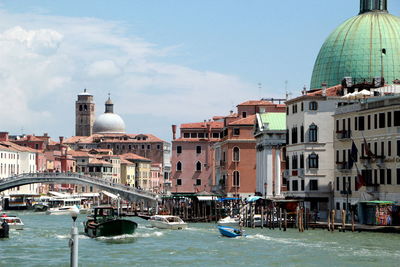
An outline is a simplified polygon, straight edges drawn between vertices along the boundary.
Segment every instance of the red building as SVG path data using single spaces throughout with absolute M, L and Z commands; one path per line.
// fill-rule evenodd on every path
M 212 148 L 214 144 L 220 140 L 220 136 L 223 126 L 223 121 L 203 121 L 205 122 L 181 124 L 180 129 L 180 136 L 176 139 L 176 125 L 172 126 L 173 133 L 172 150 L 171 163 L 172 193 L 193 193 L 205 191 L 210 192 L 214 183 L 213 180 L 213 164 L 214 160 Z
M 256 141 L 254 136 L 255 114 L 267 112 L 286 112 L 286 105 L 274 103 L 271 101 L 261 100 L 259 101 L 247 101 L 237 106 L 237 114 L 232 113 L 228 116 L 224 118 L 221 141 L 214 145 L 215 161 L 215 185 L 214 190 L 229 196 L 241 196 L 245 197 L 252 195 L 256 192 Z

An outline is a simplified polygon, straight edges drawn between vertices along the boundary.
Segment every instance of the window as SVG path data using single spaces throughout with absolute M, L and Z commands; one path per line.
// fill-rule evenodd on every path
M 220 136 L 220 134 L 218 133 L 214 133 L 216 132 L 212 133 L 212 138 L 219 138 Z
M 188 133 L 184 133 L 183 136 L 184 134 L 184 138 L 190 138 L 190 134 Z
M 181 179 L 177 179 L 177 184 L 178 186 L 182 185 L 182 180 Z
M 339 191 L 340 189 L 340 178 L 338 177 L 336 177 L 336 191 Z
M 82 111 L 83 110 L 82 105 L 79 105 L 79 111 Z
M 297 113 L 297 104 L 293 104 L 292 107 L 292 112 L 293 114 Z
M 200 186 L 201 184 L 201 179 L 196 179 L 196 186 Z
M 400 169 L 397 169 L 397 185 L 400 185 Z
M 392 125 L 396 126 L 400 126 L 400 111 L 394 111 L 394 124 Z
M 179 162 L 177 162 L 176 169 L 178 171 L 182 171 L 182 164 L 179 160 Z
M 201 171 L 201 162 L 198 161 L 196 164 L 196 171 Z
M 309 130 L 309 142 L 317 142 L 317 127 L 314 123 L 310 125 Z
M 379 113 L 379 128 L 385 128 L 385 113 Z
M 356 191 L 358 191 L 358 188 L 357 183 L 358 179 L 356 175 L 354 178 L 355 190 Z
M 339 124 L 339 120 L 336 120 L 336 132 L 339 132 L 340 130 Z
M 384 169 L 380 169 L 380 184 L 385 184 L 385 170 Z
M 312 168 L 318 168 L 318 158 L 319 158 L 317 154 L 313 153 L 309 155 L 309 163 L 308 161 L 309 165 L 308 163 L 309 166 L 307 167 Z
M 245 118 L 247 117 L 247 113 L 246 112 L 242 112 L 242 117 Z
M 365 130 L 365 124 L 364 120 L 365 122 L 364 116 L 360 116 L 358 120 L 359 125 L 358 130 L 363 131 Z
M 391 154 L 391 141 L 388 141 L 388 155 L 390 158 Z
M 357 131 L 358 129 L 358 119 L 356 116 L 354 119 L 354 130 Z
M 397 156 L 400 156 L 400 140 L 397 140 Z
M 196 153 L 199 154 L 201 153 L 201 146 L 196 146 Z
M 190 133 L 190 138 L 197 138 L 197 133 Z
M 313 101 L 309 103 L 309 110 L 317 110 L 318 108 L 318 103 L 314 101 Z
M 293 155 L 292 158 L 292 169 L 295 170 L 298 168 L 298 159 L 297 155 Z
M 301 180 L 301 191 L 304 191 L 305 187 L 305 181 L 303 180 Z
M 392 176 L 391 173 L 391 169 L 387 169 L 387 174 L 386 172 L 387 180 L 387 184 L 390 185 L 392 184 L 392 178 L 391 180 Z
M 387 127 L 391 127 L 392 125 L 392 112 L 387 112 Z
M 381 156 L 385 155 L 384 146 L 384 142 L 381 142 L 381 149 L 380 154 Z
M 367 120 L 367 129 L 370 130 L 371 128 L 371 115 L 368 115 Z
M 300 157 L 300 169 L 304 169 L 304 154 L 301 154 Z
M 177 146 L 177 154 L 178 154 L 182 153 L 182 146 Z
M 297 127 L 293 127 L 295 128 L 292 128 L 292 144 L 297 144 L 297 139 L 298 141 L 297 137 L 298 139 L 297 132 Z
M 292 191 L 298 191 L 298 181 L 297 180 L 293 180 L 292 183 Z
M 301 106 L 301 111 L 304 111 L 304 103 L 302 101 Z
M 204 136 L 204 133 L 198 133 L 198 138 L 204 138 L 205 134 Z
M 287 191 L 290 191 L 290 182 L 288 178 L 286 185 L 287 189 Z
M 286 110 L 286 114 L 289 115 L 289 107 L 287 107 Z
M 378 118 L 377 114 L 374 114 L 374 129 L 375 129 L 379 128 L 377 127 L 378 125 Z
M 313 191 L 317 191 L 318 189 L 318 180 L 310 180 L 309 182 L 310 190 Z
M 303 143 L 304 141 L 304 127 L 305 126 L 301 125 L 300 130 L 300 142 Z
M 239 162 L 240 160 L 240 149 L 238 147 L 234 147 L 233 150 L 233 161 L 235 162 Z
M 340 210 L 340 202 L 336 202 L 336 210 Z
M 239 187 L 240 185 L 240 175 L 238 171 L 234 171 L 233 174 L 233 186 L 235 187 Z
M 240 128 L 234 128 L 233 131 L 233 135 L 235 136 L 239 136 L 240 134 Z

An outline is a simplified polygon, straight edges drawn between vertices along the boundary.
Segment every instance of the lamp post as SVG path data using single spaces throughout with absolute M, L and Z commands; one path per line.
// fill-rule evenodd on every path
M 69 241 L 69 246 L 71 250 L 70 259 L 70 266 L 73 267 L 78 267 L 78 230 L 76 226 L 76 220 L 78 216 L 79 212 L 79 210 L 75 205 L 71 210 L 70 214 L 73 220 L 73 224 L 71 230 L 71 237 Z

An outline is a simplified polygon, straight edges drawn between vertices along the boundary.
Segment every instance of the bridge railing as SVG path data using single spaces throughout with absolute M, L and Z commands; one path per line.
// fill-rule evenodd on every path
M 121 190 L 132 192 L 137 194 L 142 195 L 148 196 L 152 198 L 156 198 L 157 196 L 156 194 L 144 190 L 133 188 L 133 187 L 111 182 L 101 178 L 85 175 L 79 173 L 67 172 L 39 172 L 35 173 L 24 173 L 1 179 L 0 178 L 0 183 L 5 182 L 28 178 L 47 178 L 45 177 L 52 178 L 68 178 L 66 177 L 76 178 L 84 180 L 89 180 L 95 183 L 100 184 L 107 187 L 117 188 Z

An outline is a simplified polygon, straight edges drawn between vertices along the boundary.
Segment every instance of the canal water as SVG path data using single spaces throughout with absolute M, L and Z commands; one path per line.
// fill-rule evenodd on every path
M 188 229 L 175 231 L 149 228 L 148 222 L 142 219 L 134 217 L 129 219 L 136 221 L 139 225 L 134 235 L 105 238 L 90 239 L 81 233 L 79 243 L 79 266 L 235 266 L 372 266 L 400 266 L 400 235 L 392 234 L 337 232 L 331 233 L 325 230 L 311 230 L 300 233 L 294 229 L 290 229 L 286 232 L 266 229 L 246 229 L 246 237 L 232 239 L 221 237 L 214 223 L 203 223 L 189 224 Z M 69 251 L 68 242 L 72 220 L 70 216 L 58 215 L 46 215 L 42 213 L 24 212 L 10 212 L 19 216 L 25 224 L 25 229 L 20 231 L 10 231 L 10 239 L 0 239 L 0 266 L 69 266 Z M 80 233 L 83 232 L 82 222 L 86 219 L 83 214 L 78 219 Z

